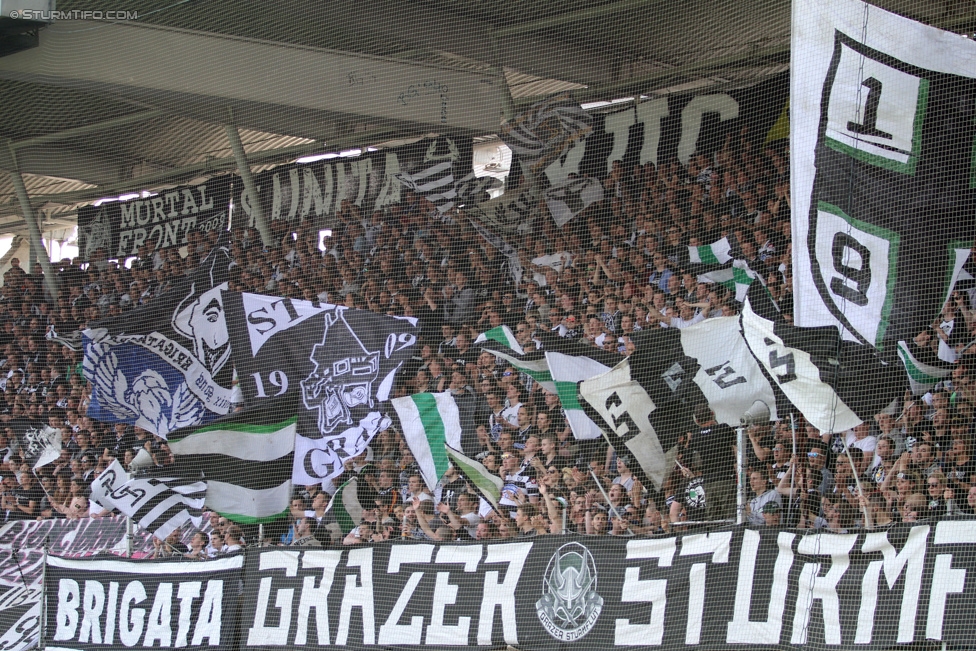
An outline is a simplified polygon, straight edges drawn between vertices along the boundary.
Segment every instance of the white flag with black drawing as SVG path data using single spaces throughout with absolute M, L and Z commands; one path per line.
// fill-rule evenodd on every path
M 90 500 L 104 507 L 111 505 L 107 497 L 120 488 L 128 481 L 129 477 L 125 469 L 116 458 L 104 471 L 97 476 L 90 486 Z
M 61 433 L 60 429 L 53 428 L 41 421 L 34 421 L 22 418 L 14 418 L 5 425 L 15 433 L 21 456 L 35 469 L 53 462 L 59 458 L 62 446 Z
M 706 320 L 692 326 L 678 330 L 682 348 L 686 355 L 697 360 L 699 367 L 693 380 L 701 389 L 718 422 L 738 427 L 742 415 L 758 400 L 766 404 L 771 411 L 770 420 L 777 420 L 776 401 L 773 389 L 743 339 L 737 317 L 719 317 Z

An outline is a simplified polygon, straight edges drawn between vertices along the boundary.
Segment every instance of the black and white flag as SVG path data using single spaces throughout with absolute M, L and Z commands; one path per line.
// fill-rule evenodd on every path
M 196 527 L 200 527 L 207 486 L 206 481 L 190 478 L 167 476 L 158 477 L 138 477 L 129 480 L 111 492 L 104 495 L 102 503 L 117 509 L 130 518 L 143 529 L 163 540 L 176 529 L 190 522 Z
M 976 286 L 976 258 L 972 254 L 972 245 L 964 248 L 955 247 L 950 258 L 951 265 L 949 286 L 943 301 L 943 305 L 951 300 L 953 292 L 966 293 L 971 296 Z
M 110 504 L 107 498 L 113 492 L 119 489 L 129 480 L 129 476 L 118 459 L 114 459 L 112 463 L 96 477 L 96 478 L 90 485 L 90 491 L 89 495 L 90 499 L 105 508 Z
M 909 341 L 936 319 L 945 298 L 945 269 L 951 268 L 953 243 L 972 239 L 972 217 L 976 208 L 972 177 L 974 105 L 960 102 L 976 93 L 976 42 L 963 36 L 905 18 L 858 0 L 798 0 L 793 9 L 791 84 L 791 175 L 795 324 L 802 327 L 837 326 L 845 340 L 882 350 L 893 360 L 897 340 Z
M 235 364 L 246 403 L 253 407 L 273 398 L 293 394 L 299 397 L 297 436 L 295 442 L 293 482 L 302 485 L 319 483 L 340 473 L 346 460 L 363 452 L 374 435 L 390 425 L 387 414 L 399 372 L 414 353 L 418 332 L 416 319 L 391 317 L 329 304 L 252 294 L 226 292 L 224 298 L 231 330 Z
M 457 203 L 459 207 L 470 204 L 476 204 L 483 203 L 491 199 L 488 195 L 489 191 L 503 188 L 503 182 L 492 176 L 488 176 L 476 177 L 473 171 L 455 183 Z
M 182 427 L 206 423 L 228 413 L 231 407 L 232 366 L 230 362 L 230 345 L 221 294 L 226 287 L 229 268 L 235 264 L 226 245 L 229 240 L 225 233 L 221 243 L 204 260 L 196 271 L 147 305 L 135 309 L 123 316 L 98 322 L 83 331 L 85 377 L 92 385 L 91 400 L 87 415 L 99 421 L 129 423 L 163 437 L 170 431 Z
M 859 343 L 842 341 L 839 330 L 832 326 L 805 328 L 794 326 L 780 316 L 764 288 L 757 285 L 750 290 L 740 316 L 742 334 L 752 354 L 763 367 L 767 375 L 811 424 L 823 432 L 841 432 L 853 428 L 888 406 L 905 389 L 904 372 L 900 365 L 885 363 Z
M 581 398 L 605 425 L 604 434 L 611 445 L 618 450 L 627 449 L 656 488 L 660 490 L 674 465 L 675 451 L 674 446 L 664 447 L 651 417 L 657 406 L 642 386 L 632 379 L 630 359 L 626 359 L 609 371 L 579 383 L 578 388 Z
M 16 436 L 21 455 L 30 466 L 35 469 L 48 464 L 58 459 L 62 448 L 61 431 L 42 422 L 19 418 L 15 418 L 7 423 L 7 427 L 11 428 Z
M 185 428 L 171 433 L 168 439 L 179 473 L 184 476 L 202 476 L 207 482 L 206 506 L 235 522 L 252 523 L 271 521 L 287 514 L 292 492 L 297 403 L 294 394 L 236 412 L 202 427 Z
M 446 212 L 455 206 L 458 195 L 455 180 L 455 167 L 460 163 L 461 155 L 453 139 L 447 137 L 431 141 L 419 169 L 412 172 L 402 172 L 393 174 L 405 187 L 430 201 L 441 212 Z
M 526 232 L 531 228 L 534 214 L 534 210 L 538 202 L 538 190 L 533 186 L 523 186 L 493 199 L 464 209 L 471 218 L 490 230 L 507 234 Z
M 578 178 L 571 178 L 546 190 L 544 195 L 550 214 L 558 226 L 562 227 L 593 204 L 603 200 L 604 196 L 604 189 L 602 184 L 598 179 L 591 177 L 582 177 Z
M 567 93 L 561 93 L 537 103 L 502 126 L 500 137 L 505 144 L 510 147 L 519 160 L 527 164 L 531 172 L 540 172 L 592 130 L 592 117 Z
M 666 433 L 683 432 L 694 426 L 692 415 L 696 406 L 707 403 L 720 422 L 737 426 L 743 413 L 758 400 L 767 404 L 774 415 L 781 404 L 785 406 L 785 400 L 779 400 L 743 341 L 734 318 L 709 319 L 685 328 L 648 328 L 631 336 L 635 349 L 629 359 L 632 379 L 639 383 L 656 405 L 654 420 L 658 431 Z
M 719 317 L 707 319 L 685 328 L 652 328 L 636 334 L 633 339 L 636 348 L 631 358 L 635 379 L 646 384 L 658 402 L 665 402 L 665 398 L 651 387 L 666 388 L 677 399 L 682 400 L 692 407 L 699 402 L 706 402 L 715 414 L 718 422 L 738 427 L 742 415 L 759 400 L 769 407 L 772 421 L 777 418 L 777 399 L 773 388 L 749 350 L 740 332 L 738 317 Z
M 523 266 L 518 251 L 501 236 L 487 228 L 476 220 L 470 218 L 470 222 L 477 233 L 491 246 L 497 249 L 506 259 L 506 265 L 511 276 L 513 285 L 516 289 L 521 285 L 524 273 Z

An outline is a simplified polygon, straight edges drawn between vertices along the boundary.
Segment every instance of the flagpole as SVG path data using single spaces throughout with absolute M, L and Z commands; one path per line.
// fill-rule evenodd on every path
M 41 588 L 41 602 L 40 607 L 41 613 L 39 631 L 39 636 L 38 649 L 45 649 L 46 632 L 47 624 L 47 606 L 46 569 L 48 557 L 48 541 L 46 540 L 43 549 L 43 556 Z
M 131 558 L 133 554 L 133 525 L 131 517 L 127 514 L 123 513 L 126 521 L 126 553 L 127 557 Z M 127 480 L 131 480 L 135 473 L 127 473 Z
M 591 468 L 590 473 L 604 498 L 607 501 L 608 507 L 612 513 L 613 517 L 620 517 L 619 513 L 610 500 L 608 495 L 602 486 L 602 484 L 597 477 Z M 633 532 L 630 528 L 628 522 L 627 531 L 633 536 Z
M 866 500 L 859 476 L 859 473 L 850 456 L 845 434 L 842 439 L 844 444 L 844 452 L 847 457 L 852 470 L 860 499 L 862 513 L 864 514 L 864 527 L 867 529 L 872 529 L 872 523 L 868 506 L 864 503 Z
M 958 355 L 962 355 L 963 354 L 969 349 L 973 346 L 976 345 L 976 339 L 975 339 L 969 343 L 965 346 L 959 351 Z
M 744 524 L 745 516 L 745 452 L 744 448 L 745 442 L 744 429 L 744 425 L 740 425 L 737 429 L 736 459 L 737 471 L 737 507 L 736 524 L 740 525 Z
M 41 479 L 36 472 L 36 468 L 32 467 L 31 471 L 41 488 L 45 495 L 48 499 L 51 506 L 54 510 L 54 503 L 52 497 L 45 488 Z
M 795 473 L 792 467 L 790 469 L 790 495 L 788 507 L 788 511 L 787 524 L 792 523 L 792 514 L 795 491 Z M 796 459 L 797 449 L 796 424 L 794 414 L 791 410 L 790 415 L 792 438 L 792 454 L 791 459 Z

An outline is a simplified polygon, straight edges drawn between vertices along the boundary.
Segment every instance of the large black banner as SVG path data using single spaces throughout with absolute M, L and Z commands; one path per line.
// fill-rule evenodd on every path
M 390 425 L 388 401 L 393 395 L 398 373 L 413 353 L 418 333 L 416 318 L 392 317 L 330 304 L 245 293 L 224 292 L 223 297 L 239 385 L 248 405 L 255 405 L 280 396 L 291 395 L 299 397 L 298 432 L 295 442 L 294 484 L 306 485 L 320 482 L 341 473 L 345 460 L 364 452 L 373 435 Z
M 734 648 L 782 645 L 844 645 L 875 649 L 928 640 L 969 645 L 976 631 L 976 591 L 971 578 L 976 566 L 976 521 L 956 520 L 861 534 L 804 533 L 775 530 L 734 529 L 648 539 L 597 537 L 542 536 L 492 544 L 387 544 L 339 550 L 275 550 L 247 555 L 240 646 L 269 651 L 289 647 L 321 648 L 336 644 L 358 649 L 374 646 L 443 648 L 515 646 L 532 649 L 554 649 L 570 643 L 586 650 L 612 646 Z
M 236 649 L 237 607 L 243 557 L 239 555 L 203 563 L 196 561 L 137 561 L 112 558 L 76 560 L 49 556 L 45 568 L 46 629 L 45 640 L 47 649 L 113 649 L 167 647 L 187 648 L 202 647 L 219 650 Z
M 62 556 L 78 558 L 106 552 L 118 554 L 127 553 L 129 545 L 126 535 L 126 521 L 122 516 L 95 519 L 24 521 L 12 522 L 0 529 L 0 649 L 7 651 L 21 651 L 37 644 L 40 627 L 42 580 L 45 551 Z M 151 539 L 145 532 L 132 533 L 133 558 L 147 557 L 153 550 Z
M 627 110 L 594 116 L 593 131 L 548 167 L 545 174 L 550 184 L 555 185 L 567 179 L 569 173 L 602 178 L 607 174 L 613 161 L 620 160 L 626 169 L 649 161 L 659 165 L 676 159 L 685 165 L 694 153 L 711 154 L 723 148 L 727 137 L 733 137 L 732 146 L 737 146 L 740 134 L 757 148 L 761 148 L 772 128 L 784 114 L 788 98 L 789 76 L 785 73 L 755 86 L 705 95 L 679 94 L 648 99 Z M 512 173 L 519 174 L 518 164 L 512 164 Z
M 437 162 L 452 161 L 454 181 L 459 181 L 472 171 L 472 143 L 470 138 L 444 136 L 434 139 L 424 139 L 412 144 L 375 152 L 365 152 L 355 157 L 336 157 L 308 163 L 279 166 L 256 175 L 255 182 L 265 215 L 268 221 L 318 219 L 331 217 L 340 211 L 344 200 L 358 207 L 365 216 L 386 206 L 399 202 L 404 185 L 394 176 L 399 173 L 413 174 Z M 235 186 L 234 204 L 241 210 L 248 225 L 253 226 L 253 201 L 241 183 Z
M 225 231 L 228 226 L 229 203 L 233 176 L 226 175 L 209 179 L 206 183 L 190 186 L 182 186 L 161 192 L 151 197 L 134 198 L 128 201 L 106 203 L 99 206 L 85 206 L 78 209 L 78 245 L 80 257 L 84 260 L 112 258 L 122 259 L 138 254 L 140 245 L 151 242 L 159 249 L 187 244 L 188 233 L 195 232 Z

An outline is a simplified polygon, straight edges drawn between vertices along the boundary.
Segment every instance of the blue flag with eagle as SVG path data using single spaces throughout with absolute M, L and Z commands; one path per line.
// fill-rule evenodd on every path
M 229 269 L 235 264 L 230 255 L 226 233 L 197 270 L 154 299 L 151 304 L 139 307 L 119 317 L 98 322 L 82 331 L 84 375 L 93 387 L 88 416 L 100 421 L 135 425 L 165 438 L 168 432 L 183 427 L 204 424 L 227 414 L 231 407 L 232 366 L 229 362 L 231 352 L 221 293 L 226 288 Z

